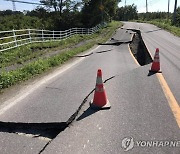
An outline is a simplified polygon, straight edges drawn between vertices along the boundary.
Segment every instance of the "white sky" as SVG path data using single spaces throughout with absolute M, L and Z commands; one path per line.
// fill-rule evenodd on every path
M 168 0 L 148 0 L 148 10 L 149 12 L 162 11 L 166 11 L 167 13 L 168 5 Z M 126 1 L 126 4 L 129 5 L 133 4 L 137 5 L 138 12 L 145 12 L 146 10 L 145 6 L 146 2 L 146 0 L 126 0 L 122 0 L 122 2 L 120 2 L 119 7 L 124 6 Z M 16 5 L 16 10 L 20 11 L 27 10 L 32 10 L 36 8 L 37 6 L 38 5 L 27 4 L 15 3 Z M 13 7 L 12 2 L 9 2 L 4 0 L 0 0 L 0 10 L 13 9 Z M 174 8 L 174 6 L 175 0 L 170 0 L 170 12 L 173 12 Z M 40 1 L 38 0 L 22 0 L 20 1 L 34 2 L 38 3 Z M 178 5 L 176 6 L 180 6 L 180 0 L 178 0 Z
M 168 0 L 147 0 L 148 4 L 148 11 L 151 12 L 163 11 L 167 12 L 168 10 Z M 120 7 L 125 5 L 125 1 L 126 1 L 126 5 L 130 5 L 134 3 L 137 6 L 138 12 L 146 12 L 146 0 L 122 0 L 122 1 L 119 5 Z M 173 12 L 174 10 L 174 8 L 175 0 L 170 0 L 170 12 Z M 177 6 L 180 6 L 180 0 L 177 0 Z

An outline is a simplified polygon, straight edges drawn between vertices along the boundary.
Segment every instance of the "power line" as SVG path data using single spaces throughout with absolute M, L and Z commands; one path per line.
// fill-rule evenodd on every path
M 15 2 L 20 3 L 29 4 L 33 5 L 31 4 L 36 5 L 44 5 L 46 4 L 32 2 L 23 1 L 17 0 L 3 0 L 6 1 L 11 1 L 13 6 L 13 11 L 16 11 L 16 7 Z
M 17 0 L 3 0 L 6 1 L 10 1 L 14 3 L 16 2 L 19 3 L 31 4 L 38 5 L 44 5 L 46 4 L 32 2 L 23 1 Z

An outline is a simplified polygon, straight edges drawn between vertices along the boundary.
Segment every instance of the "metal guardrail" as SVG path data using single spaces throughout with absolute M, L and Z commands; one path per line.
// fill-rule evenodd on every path
M 6 31 L 0 31 L 0 52 L 15 48 L 32 43 L 41 42 L 53 41 L 57 41 L 69 38 L 70 37 L 78 34 L 83 35 L 88 34 L 88 35 L 92 34 L 96 32 L 107 24 L 104 23 L 102 24 L 100 24 L 92 28 L 73 28 L 63 31 L 53 31 L 47 30 L 29 29 L 16 30 Z

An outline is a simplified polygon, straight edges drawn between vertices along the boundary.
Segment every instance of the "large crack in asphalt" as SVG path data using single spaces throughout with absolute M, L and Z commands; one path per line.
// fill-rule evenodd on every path
M 141 31 L 136 29 L 128 29 L 126 30 L 130 30 L 136 33 L 133 36 L 132 41 L 129 45 L 132 53 L 137 60 L 140 65 L 143 66 L 148 64 L 152 62 L 153 61 L 149 52 L 148 51 L 148 50 L 143 40 L 141 35 Z
M 66 122 L 66 127 L 63 131 L 70 126 L 70 125 L 78 116 L 82 108 L 88 100 L 89 96 L 95 91 L 95 88 L 90 91 L 90 92 L 84 99 L 78 108 L 74 113 L 75 114 L 72 114 L 68 120 Z M 47 143 L 39 153 L 40 154 L 41 154 L 52 141 L 55 137 Z M 104 83 L 105 83 L 110 80 L 114 78 L 116 76 L 112 76 L 112 77 L 107 78 L 109 79 L 104 80 L 103 84 Z M 57 136 L 60 132 L 56 135 Z
M 46 148 L 53 140 L 59 134 L 71 125 L 72 122 L 76 119 L 85 103 L 87 102 L 90 95 L 94 92 L 95 88 L 90 91 L 90 92 L 84 99 L 78 108 L 70 117 L 66 122 L 61 122 L 41 123 L 31 123 L 11 122 L 4 122 L 0 121 L 0 132 L 12 133 L 20 135 L 25 135 L 25 136 L 29 135 L 29 137 L 36 138 L 41 138 L 48 139 L 48 141 L 44 147 L 39 151 L 39 154 L 41 154 Z M 129 43 L 131 51 L 141 66 L 148 64 L 153 61 L 148 51 L 142 38 L 140 30 L 132 29 L 127 29 L 135 32 L 131 41 L 123 42 L 116 40 L 115 39 L 116 42 L 101 44 L 102 45 L 120 45 L 125 43 Z M 119 75 L 116 75 L 104 80 L 104 83 L 114 78 Z M 111 51 L 113 49 L 108 50 L 96 52 L 94 53 L 102 53 Z M 93 54 L 93 52 L 89 54 L 80 57 L 84 57 L 89 56 Z
M 105 43 L 98 43 L 98 45 L 106 45 L 119 46 L 123 44 L 127 44 L 132 43 L 132 40 L 128 41 L 122 41 L 116 40 L 112 38 L 111 40 L 113 40 L 113 41 Z M 89 53 L 91 54 L 79 55 L 73 56 L 76 57 L 80 57 L 78 58 L 84 57 L 88 57 L 94 54 L 99 54 L 109 52 L 113 50 L 114 49 L 107 49 L 109 50 L 105 50 L 94 52 Z
M 112 51 L 114 49 L 107 49 L 109 50 L 105 50 L 94 52 L 92 52 L 88 54 L 82 55 L 77 55 L 73 57 L 80 57 L 78 58 L 84 57 L 88 57 L 92 55 L 93 54 L 99 54 Z
M 124 41 L 116 40 L 112 42 L 102 43 L 98 43 L 98 45 L 111 45 L 118 46 L 122 44 L 127 44 L 133 42 L 131 40 L 129 41 Z
M 24 134 L 31 134 L 31 137 L 36 137 L 34 138 L 42 137 L 50 139 L 53 139 L 59 132 L 64 130 L 67 126 L 67 123 L 65 122 L 61 122 L 43 123 L 30 123 L 12 122 L 2 122 L 1 120 L 0 125 L 0 132 L 14 133 L 23 135 Z
M 134 56 L 137 60 L 140 65 L 142 66 L 148 64 L 152 62 L 152 59 L 142 38 L 140 30 L 132 29 L 128 29 L 126 30 L 130 30 L 134 32 L 131 41 L 123 42 L 116 40 L 115 41 L 117 42 L 101 44 L 102 45 L 118 45 L 118 46 L 122 44 L 126 44 L 126 43 L 130 45 L 131 52 L 132 52 Z M 84 105 L 88 100 L 89 96 L 95 91 L 95 87 L 85 98 L 76 111 L 66 122 L 67 126 L 66 128 L 77 118 L 81 110 Z M 104 80 L 104 84 L 105 83 L 110 80 L 114 78 L 119 75 L 116 75 Z M 52 140 L 48 142 L 40 152 L 39 154 L 43 152 L 47 146 L 51 143 Z M 101 53 L 111 51 L 111 48 L 110 50 L 97 52 L 95 53 Z M 91 55 L 85 55 L 85 57 L 88 56 L 92 55 L 93 53 L 89 54 Z M 115 39 L 110 39 L 113 40 Z
M 84 105 L 88 100 L 89 96 L 94 92 L 95 88 L 90 91 L 90 92 L 84 99 L 78 108 L 70 117 L 66 122 L 60 122 L 42 123 L 31 123 L 13 122 L 4 122 L 0 121 L 0 132 L 11 133 L 19 135 L 23 135 L 28 137 L 35 138 L 43 139 L 48 141 L 45 145 L 40 151 L 39 154 L 41 154 L 45 149 L 52 141 L 55 137 L 63 131 L 70 126 L 70 125 L 77 117 L 79 113 Z M 114 78 L 116 76 L 113 76 L 109 78 L 105 80 L 104 79 L 104 83 Z

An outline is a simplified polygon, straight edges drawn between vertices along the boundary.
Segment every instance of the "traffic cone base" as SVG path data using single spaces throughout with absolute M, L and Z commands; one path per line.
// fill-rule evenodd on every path
M 95 110 L 104 110 L 112 108 L 111 107 L 111 106 L 108 99 L 107 100 L 107 101 L 105 105 L 103 106 L 98 106 L 94 104 L 93 100 L 90 101 L 90 107 Z

